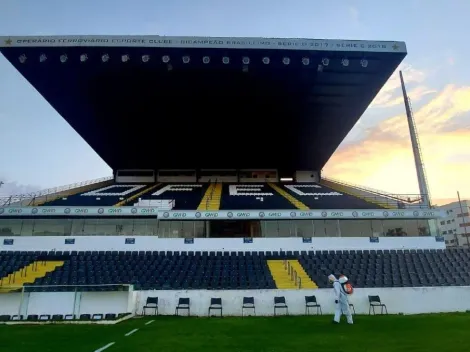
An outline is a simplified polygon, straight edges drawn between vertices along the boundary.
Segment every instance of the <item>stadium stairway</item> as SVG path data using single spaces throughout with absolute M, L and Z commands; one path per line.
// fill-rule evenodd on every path
M 391 205 L 391 201 L 383 197 L 378 196 L 371 194 L 367 196 L 363 194 L 358 190 L 353 189 L 355 188 L 350 187 L 334 182 L 328 180 L 322 179 L 320 183 L 321 184 L 334 190 L 345 194 L 359 198 L 369 203 L 377 205 L 382 208 L 391 209 L 398 207 Z
M 222 190 L 222 183 L 216 182 L 218 183 L 212 183 L 207 189 L 197 209 L 199 211 L 217 211 L 220 209 Z
M 268 183 L 271 188 L 272 188 L 279 194 L 286 199 L 294 206 L 298 209 L 303 210 L 309 210 L 309 207 L 297 199 L 275 184 L 273 183 Z
M 130 202 L 134 201 L 144 194 L 151 191 L 161 185 L 161 183 L 157 183 L 159 184 L 152 185 L 148 187 L 146 187 L 143 191 L 139 192 L 138 193 L 115 204 L 116 207 L 128 205 Z
M 285 266 L 285 260 L 268 260 L 268 266 L 272 275 L 277 288 L 280 289 L 295 289 L 299 288 L 295 281 L 292 278 Z M 291 266 L 296 272 L 301 281 L 301 289 L 315 289 L 319 287 L 312 281 L 301 265 L 298 260 L 288 260 Z
M 25 266 L 1 279 L 0 282 L 0 292 L 8 292 L 17 290 L 22 287 L 26 284 L 32 284 L 38 278 L 46 277 L 47 273 L 51 272 L 64 265 L 64 261 L 37 261 Z
M 288 261 L 293 269 L 297 272 L 298 277 L 300 277 L 301 281 L 301 288 L 304 289 L 317 289 L 318 285 L 312 280 L 298 260 L 288 260 Z

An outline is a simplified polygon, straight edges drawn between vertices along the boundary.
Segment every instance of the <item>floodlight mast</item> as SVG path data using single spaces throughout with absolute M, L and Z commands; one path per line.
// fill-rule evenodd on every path
M 402 71 L 399 72 L 400 76 L 401 84 L 405 106 L 412 147 L 418 181 L 419 188 L 421 196 L 421 204 L 426 207 L 431 207 L 431 199 L 428 186 L 423 159 L 422 157 L 418 134 L 412 111 L 409 97 L 408 96 L 406 90 L 403 76 Z

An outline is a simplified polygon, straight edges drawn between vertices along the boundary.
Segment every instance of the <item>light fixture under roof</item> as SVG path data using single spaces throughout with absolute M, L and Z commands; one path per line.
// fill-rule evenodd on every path
M 46 61 L 47 60 L 47 56 L 45 54 L 41 54 L 39 58 L 39 60 L 41 63 Z
M 103 54 L 101 58 L 104 63 L 108 62 L 110 57 L 108 54 Z
M 360 62 L 361 66 L 365 68 L 368 66 L 368 60 L 366 59 L 362 59 Z
M 302 59 L 302 64 L 306 66 L 310 64 L 310 59 L 306 57 L 305 57 L 303 58 Z
M 121 56 L 121 61 L 124 63 L 128 62 L 130 60 L 130 56 L 127 54 Z
M 63 63 L 67 62 L 68 58 L 69 57 L 65 54 L 63 54 L 60 56 L 60 60 L 62 64 Z
M 88 59 L 88 55 L 86 54 L 81 54 L 80 57 L 80 61 L 83 62 L 87 61 Z
M 23 54 L 19 56 L 19 62 L 23 64 L 26 62 L 27 58 L 25 54 Z
M 263 57 L 262 62 L 265 64 L 269 64 L 270 62 L 270 58 L 268 57 Z
M 248 57 L 244 57 L 242 58 L 242 62 L 244 65 L 248 65 L 250 62 L 250 58 Z
M 150 60 L 150 56 L 148 55 L 143 55 L 142 58 L 142 62 L 146 63 Z
M 329 58 L 323 58 L 322 61 L 322 65 L 324 66 L 328 66 L 330 61 Z
M 202 60 L 204 64 L 208 64 L 210 61 L 210 57 L 208 56 L 204 56 Z
M 349 59 L 347 58 L 343 58 L 341 62 L 344 67 L 350 66 L 349 65 Z
M 190 57 L 188 56 L 184 56 L 183 55 L 182 60 L 184 64 L 188 64 L 190 61 Z
M 229 64 L 230 60 L 230 58 L 225 56 L 225 57 L 222 58 L 223 65 L 224 64 Z
M 162 57 L 162 62 L 164 63 L 168 63 L 170 61 L 170 57 L 167 55 L 166 55 Z
M 284 57 L 282 61 L 284 65 L 289 65 L 290 63 L 290 58 L 286 57 Z

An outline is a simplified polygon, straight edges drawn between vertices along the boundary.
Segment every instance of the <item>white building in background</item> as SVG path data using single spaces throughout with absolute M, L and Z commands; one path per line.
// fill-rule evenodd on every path
M 438 220 L 439 233 L 445 238 L 446 245 L 451 246 L 469 246 L 470 240 L 470 215 L 470 200 L 462 200 L 461 204 L 457 201 L 438 207 L 440 209 L 445 211 L 446 217 Z

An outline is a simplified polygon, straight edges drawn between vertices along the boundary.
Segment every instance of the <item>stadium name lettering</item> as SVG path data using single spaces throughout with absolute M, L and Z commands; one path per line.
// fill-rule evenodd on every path
M 122 211 L 122 209 L 110 209 L 109 208 L 108 213 L 113 213 L 113 214 L 117 213 L 121 213 Z
M 313 217 L 314 215 L 314 213 L 312 212 L 300 212 L 299 216 L 302 217 Z
M 74 212 L 78 214 L 79 213 L 81 214 L 86 213 L 84 214 L 88 213 L 89 210 L 87 209 L 82 209 L 78 208 L 80 209 L 75 209 L 75 210 Z
M 173 216 L 175 218 L 184 218 L 188 215 L 185 213 L 174 213 Z
M 8 213 L 13 214 L 18 214 L 22 213 L 22 209 L 10 209 L 9 208 Z
M 374 212 L 362 212 L 362 216 L 368 217 L 369 216 L 374 216 Z
M 404 217 L 405 215 L 405 213 L 401 211 L 393 211 L 392 214 L 394 217 Z
M 48 214 L 57 212 L 56 211 L 56 209 L 44 209 L 43 207 L 42 212 L 44 214 Z
M 57 39 L 53 38 L 37 38 L 35 39 L 19 39 L 15 42 L 18 44 L 43 44 L 66 43 L 75 43 L 79 44 L 80 43 L 84 44 L 87 43 L 108 43 L 109 39 L 105 38 L 99 39 L 101 38 L 61 38 Z
M 156 213 L 157 211 L 154 209 L 142 209 L 141 208 L 140 213 L 148 214 L 152 213 Z
M 207 218 L 217 218 L 219 214 L 217 213 L 205 213 L 204 217 L 205 216 Z
M 343 217 L 343 212 L 331 212 L 330 215 L 332 216 L 336 216 Z
M 240 212 L 241 213 L 237 213 L 236 216 L 240 218 L 246 218 L 250 217 L 251 214 L 250 213 L 246 213 Z
M 282 215 L 282 213 L 278 212 L 270 212 L 269 214 L 268 212 L 268 217 L 281 217 Z
M 218 40 L 181 40 L 180 44 L 181 43 L 183 45 L 224 45 L 224 41 Z

